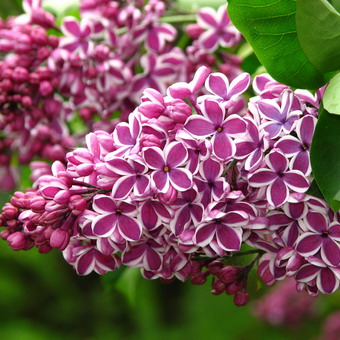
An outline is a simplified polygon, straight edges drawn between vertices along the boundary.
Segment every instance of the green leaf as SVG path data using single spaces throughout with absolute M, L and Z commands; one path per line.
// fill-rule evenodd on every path
M 340 14 L 331 6 L 327 0 L 296 0 L 296 19 L 297 35 L 302 48 L 308 59 L 318 70 L 324 73 L 340 69 Z
M 329 0 L 329 1 L 334 8 L 339 12 L 340 10 L 340 0 Z
M 340 126 L 340 116 L 331 114 L 321 107 L 319 111 L 319 117 L 313 139 L 311 149 L 311 157 L 312 171 L 318 186 L 333 211 L 338 211 L 340 208 L 340 140 L 339 136 Z
M 229 0 L 228 5 L 228 9 L 230 17 L 235 26 L 240 30 L 251 45 L 260 61 L 271 75 L 278 81 L 297 88 L 315 89 L 324 85 L 326 81 L 323 74 L 312 65 L 303 51 L 297 37 L 295 16 L 296 12 L 296 3 L 292 0 Z
M 335 114 L 340 114 L 340 73 L 337 73 L 331 80 L 329 84 L 326 89 L 323 99 L 323 104 L 325 109 L 329 112 Z

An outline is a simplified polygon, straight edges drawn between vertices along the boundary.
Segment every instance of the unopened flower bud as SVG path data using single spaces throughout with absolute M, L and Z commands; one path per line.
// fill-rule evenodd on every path
M 200 25 L 196 24 L 191 24 L 187 26 L 185 30 L 187 34 L 188 34 L 191 39 L 198 39 L 201 34 L 205 31 Z
M 219 276 L 219 274 L 223 265 L 220 261 L 215 260 L 215 261 L 210 262 L 208 266 L 209 270 L 212 275 Z
M 45 80 L 46 81 L 42 81 L 39 86 L 39 92 L 42 96 L 46 96 L 50 95 L 53 91 L 53 88 L 50 82 Z
M 225 283 L 227 284 L 231 283 L 235 280 L 236 276 L 238 270 L 234 267 L 228 266 L 222 268 L 219 274 L 219 278 Z
M 199 285 L 201 285 L 205 283 L 206 281 L 206 276 L 201 274 L 202 275 L 197 275 L 191 276 L 191 280 L 192 284 Z
M 26 244 L 26 238 L 24 234 L 20 232 L 15 232 L 7 237 L 7 241 L 10 247 L 14 250 L 21 250 L 25 248 Z
M 27 82 L 29 79 L 29 75 L 28 70 L 22 67 L 16 67 L 13 71 L 12 75 L 12 79 L 16 82 L 20 83 Z
M 8 219 L 13 219 L 17 217 L 18 215 L 18 209 L 11 204 L 10 203 L 6 203 L 2 210 L 3 213 L 2 213 L 5 218 Z
M 237 292 L 234 297 L 234 304 L 237 306 L 242 306 L 246 305 L 249 299 L 249 294 L 244 291 L 239 291 L 241 292 Z
M 232 295 L 239 291 L 241 287 L 241 283 L 237 282 L 233 282 L 229 284 L 228 284 L 225 289 L 226 294 L 231 295 Z
M 224 283 L 219 279 L 215 279 L 212 284 L 213 291 L 212 289 L 211 293 L 215 295 L 219 295 L 219 294 L 223 293 L 226 287 Z
M 61 249 L 59 250 L 64 250 L 67 246 L 69 242 L 70 237 L 68 233 L 65 230 L 57 229 L 53 231 L 53 232 L 50 239 L 50 243 L 51 247 Z

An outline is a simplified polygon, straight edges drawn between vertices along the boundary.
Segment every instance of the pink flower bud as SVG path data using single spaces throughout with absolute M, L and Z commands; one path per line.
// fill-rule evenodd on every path
M 205 31 L 202 27 L 197 24 L 191 24 L 187 26 L 185 30 L 187 34 L 188 34 L 191 39 L 198 39 L 201 34 Z
M 225 290 L 226 294 L 231 295 L 232 295 L 239 291 L 241 287 L 241 283 L 237 282 L 234 282 L 230 283 L 230 284 L 226 286 Z
M 8 240 L 6 239 L 11 235 L 9 230 L 8 229 L 4 229 L 6 230 L 2 230 L 0 233 L 0 237 L 4 240 Z
M 26 238 L 24 234 L 20 232 L 15 232 L 7 237 L 7 241 L 10 247 L 14 250 L 22 250 L 25 248 L 26 244 Z
M 53 88 L 50 82 L 45 80 L 46 81 L 42 81 L 39 86 L 39 92 L 42 96 L 46 96 L 50 95 L 53 91 Z
M 216 260 L 217 261 L 214 261 L 210 262 L 208 266 L 209 270 L 212 275 L 219 276 L 219 274 L 223 265 L 221 262 Z
M 141 137 L 140 142 L 141 147 L 150 147 L 152 146 L 161 147 L 161 142 L 158 137 L 157 137 L 153 135 L 145 135 Z
M 17 217 L 18 215 L 18 209 L 11 204 L 10 203 L 6 203 L 2 210 L 3 213 L 1 214 L 7 219 L 13 219 Z
M 57 229 L 53 231 L 53 232 L 50 239 L 50 243 L 51 247 L 61 249 L 59 250 L 64 250 L 67 246 L 69 242 L 70 237 L 68 233 L 66 231 L 59 229 Z
M 29 79 L 29 75 L 28 70 L 22 67 L 16 67 L 13 71 L 12 75 L 12 79 L 16 82 L 20 83 L 27 82 Z
M 80 195 L 73 195 L 70 199 L 69 205 L 69 209 L 73 212 L 71 213 L 77 216 L 86 209 L 87 203 Z
M 218 276 L 223 282 L 227 284 L 231 283 L 236 279 L 236 275 L 238 271 L 235 267 L 227 266 L 222 268 Z
M 191 280 L 192 284 L 199 285 L 201 285 L 205 283 L 206 281 L 206 276 L 202 275 L 193 275 L 195 276 L 191 276 Z
M 219 294 L 223 293 L 226 287 L 224 283 L 219 279 L 215 279 L 212 284 L 213 291 L 212 289 L 211 293 L 215 295 L 219 295 Z
M 27 96 L 23 96 L 21 100 L 21 102 L 23 106 L 28 108 L 32 106 L 32 101 L 31 97 Z
M 63 205 L 67 204 L 69 200 L 70 196 L 71 195 L 69 190 L 61 190 L 54 196 L 53 200 L 57 203 Z
M 176 189 L 170 185 L 168 190 L 166 193 L 162 193 L 158 195 L 158 198 L 161 203 L 166 204 L 170 204 L 176 201 L 178 193 Z
M 244 291 L 240 291 L 242 292 L 237 292 L 234 297 L 234 304 L 237 306 L 242 306 L 246 305 L 249 299 L 249 294 Z

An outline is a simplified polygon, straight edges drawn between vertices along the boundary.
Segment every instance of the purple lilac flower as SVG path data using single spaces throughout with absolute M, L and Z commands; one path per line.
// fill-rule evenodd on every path
M 239 97 L 248 86 L 249 75 L 242 74 L 231 87 L 223 75 L 214 72 L 211 77 L 203 66 L 196 73 L 194 80 L 171 85 L 165 95 L 156 90 L 145 90 L 140 106 L 132 111 L 127 122 L 117 123 L 113 132 L 98 131 L 88 134 L 84 148 L 77 148 L 68 154 L 67 167 L 58 162 L 53 165 L 53 171 L 39 178 L 32 189 L 25 193 L 18 192 L 4 207 L 0 219 L 5 228 L 1 232 L 1 237 L 15 250 L 37 247 L 44 254 L 54 247 L 64 251 L 65 259 L 82 275 L 95 271 L 101 274 L 113 270 L 122 264 L 140 268 L 142 276 L 148 279 L 161 278 L 165 280 L 192 278 L 193 283 L 203 284 L 209 275 L 213 275 L 212 294 L 233 294 L 236 305 L 244 305 L 248 300 L 247 285 L 249 269 L 261 258 L 257 272 L 266 284 L 293 276 L 299 290 L 305 290 L 311 295 L 334 292 L 339 286 L 338 235 L 339 215 L 331 211 L 325 201 L 306 194 L 312 177 L 294 168 L 294 152 L 286 154 L 284 149 L 292 139 L 285 139 L 286 134 L 297 135 L 303 144 L 313 134 L 312 127 L 315 119 L 309 104 L 314 99 L 306 93 L 299 95 L 265 76 L 257 79 L 258 95 L 249 102 L 248 110 L 242 110 Z M 244 243 L 252 247 L 259 254 L 243 267 L 225 266 L 224 259 L 239 251 Z M 134 7 L 125 18 L 133 30 L 141 18 Z M 277 134 L 260 131 L 264 124 L 279 126 Z M 273 108 L 284 118 L 282 123 L 267 117 Z M 162 11 L 153 1 L 146 13 Z M 292 125 L 288 124 L 289 115 L 295 111 Z M 222 93 L 217 86 L 221 81 L 223 86 Z
M 143 155 L 146 163 L 151 169 L 156 170 L 151 174 L 152 182 L 158 191 L 164 193 L 168 191 L 171 184 L 177 191 L 184 191 L 192 187 L 192 175 L 189 170 L 179 167 L 187 161 L 187 152 L 182 143 L 174 142 L 165 147 L 163 151 L 159 148 L 153 147 L 145 148 Z
M 236 153 L 236 147 L 231 137 L 245 132 L 246 128 L 246 123 L 242 118 L 236 115 L 226 116 L 225 109 L 216 101 L 207 99 L 200 105 L 203 115 L 194 115 L 188 118 L 185 127 L 190 133 L 197 137 L 203 137 L 212 136 L 212 146 L 214 155 L 220 159 L 225 160 L 230 159 Z
M 288 135 L 281 138 L 279 140 L 275 145 L 275 147 L 281 149 L 288 157 L 292 157 L 290 164 L 290 168 L 294 170 L 300 170 L 307 176 L 311 173 L 311 169 L 309 157 L 309 152 L 316 124 L 317 119 L 310 115 L 308 115 L 303 117 L 297 121 L 296 128 L 297 138 L 293 136 Z
M 309 187 L 309 182 L 301 172 L 297 170 L 288 170 L 288 160 L 282 152 L 274 150 L 265 157 L 265 161 L 268 167 L 269 168 L 262 168 L 255 171 L 249 178 L 249 184 L 254 187 L 267 187 L 266 196 L 269 204 L 275 207 L 279 206 L 286 202 L 289 197 L 291 191 L 305 193 Z
M 305 218 L 300 222 L 302 226 L 306 231 L 298 240 L 297 247 L 297 251 L 302 255 L 306 257 L 314 255 L 320 251 L 321 259 L 330 266 L 338 267 L 340 263 L 340 246 L 338 243 L 340 240 L 340 226 L 339 222 L 330 222 L 327 215 L 322 214 L 318 212 L 308 212 Z
M 239 41 L 241 37 L 240 33 L 239 33 L 231 23 L 227 11 L 227 6 L 223 5 L 224 6 L 220 6 L 217 12 L 211 8 L 202 8 L 198 13 L 197 19 L 198 25 L 207 31 L 200 35 L 199 40 L 202 47 L 204 47 L 207 51 L 212 52 L 216 50 L 219 44 L 224 47 L 228 47 L 236 45 Z
M 274 139 L 280 135 L 282 131 L 287 134 L 293 129 L 294 122 L 298 119 L 301 114 L 301 112 L 297 110 L 291 111 L 292 106 L 294 97 L 291 91 L 287 90 L 282 93 L 281 98 L 281 106 L 279 106 L 277 102 L 273 100 L 265 99 L 258 102 L 257 105 L 260 114 L 266 121 L 261 126 L 261 128 L 268 132 L 269 136 Z

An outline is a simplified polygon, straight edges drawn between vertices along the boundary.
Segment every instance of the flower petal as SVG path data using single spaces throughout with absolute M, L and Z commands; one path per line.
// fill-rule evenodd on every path
M 142 228 L 138 221 L 130 217 L 124 215 L 120 215 L 117 224 L 122 235 L 126 240 L 131 241 L 137 241 L 141 238 L 142 232 Z

